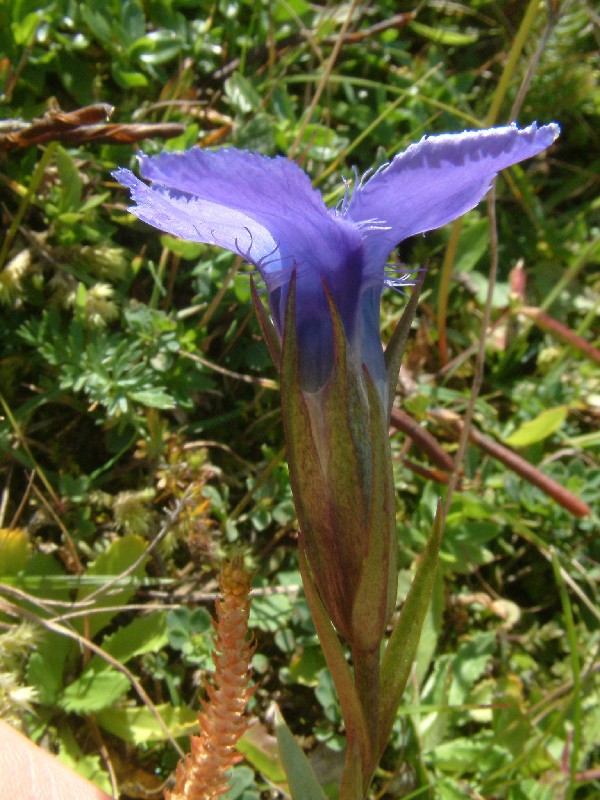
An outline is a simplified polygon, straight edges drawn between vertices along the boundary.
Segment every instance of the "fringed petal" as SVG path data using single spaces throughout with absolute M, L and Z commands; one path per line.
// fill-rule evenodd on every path
M 346 216 L 358 225 L 375 218 L 384 227 L 379 230 L 364 229 L 365 249 L 369 270 L 381 270 L 391 250 L 401 241 L 409 236 L 439 227 L 455 219 L 476 206 L 488 191 L 492 180 L 500 170 L 538 154 L 552 144 L 559 134 L 559 126 L 554 123 L 540 127 L 534 124 L 520 130 L 515 124 L 486 130 L 426 137 L 395 157 L 390 164 L 380 169 L 368 180 L 356 189 L 347 207 Z

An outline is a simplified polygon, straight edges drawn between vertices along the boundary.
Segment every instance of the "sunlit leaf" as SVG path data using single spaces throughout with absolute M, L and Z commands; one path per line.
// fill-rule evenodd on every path
M 325 800 L 325 795 L 305 754 L 294 738 L 280 714 L 276 726 L 277 739 L 280 753 L 287 777 L 291 795 L 294 800 Z
M 430 26 L 414 20 L 409 23 L 409 27 L 416 33 L 432 41 L 443 45 L 458 46 L 472 45 L 477 42 L 479 37 L 477 32 L 469 33 L 465 33 L 456 29 Z
M 566 404 L 552 408 L 546 409 L 533 419 L 523 423 L 520 427 L 504 440 L 507 445 L 514 447 L 526 447 L 532 444 L 542 441 L 550 436 L 561 428 L 567 417 L 569 408 Z
M 29 537 L 25 530 L 15 528 L 0 528 L 0 575 L 5 577 L 14 576 L 23 569 L 27 560 L 29 549 Z
M 126 741 L 136 745 L 165 740 L 166 734 L 149 708 L 142 706 L 127 708 L 113 708 L 100 711 L 96 717 L 99 725 L 105 730 Z M 169 704 L 160 704 L 156 709 L 164 721 L 171 735 L 176 738 L 197 733 L 198 727 L 198 718 L 197 713 L 187 707 L 175 707 Z

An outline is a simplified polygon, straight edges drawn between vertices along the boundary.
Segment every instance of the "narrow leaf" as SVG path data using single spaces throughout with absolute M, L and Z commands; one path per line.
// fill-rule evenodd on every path
M 274 325 L 267 313 L 258 293 L 254 279 L 252 277 L 250 281 L 252 299 L 261 331 L 271 357 L 279 373 L 281 366 L 281 345 Z
M 414 287 L 407 305 L 389 341 L 384 354 L 387 373 L 389 393 L 388 408 L 388 416 L 392 407 L 396 389 L 401 360 L 404 352 L 411 326 L 415 316 L 422 287 L 422 283 L 417 283 Z
M 443 45 L 456 46 L 461 46 L 474 44 L 478 39 L 478 35 L 476 32 L 468 33 L 449 28 L 433 27 L 423 24 L 414 20 L 409 23 L 409 27 L 416 33 L 432 41 Z
M 305 754 L 294 738 L 278 710 L 276 725 L 276 733 L 281 757 L 284 767 L 293 800 L 326 800 L 326 796 L 318 781 L 314 772 Z
M 391 455 L 389 439 L 383 417 L 384 413 L 379 395 L 366 368 L 364 378 L 369 400 L 370 414 L 372 465 L 369 518 L 365 536 L 368 546 L 352 611 L 352 627 L 363 649 L 372 651 L 379 648 L 391 610 L 396 601 L 397 585 L 396 531 L 394 511 Z
M 430 602 L 434 587 L 443 527 L 441 504 L 439 504 L 432 530 L 419 564 L 410 590 L 390 638 L 384 654 L 381 673 L 381 683 L 380 738 L 378 742 L 378 753 L 382 753 L 387 743 L 398 708 L 399 708 L 417 649 L 423 624 Z
M 338 694 L 346 731 L 356 737 L 365 762 L 368 762 L 371 749 L 366 722 L 350 668 L 347 662 L 337 634 L 317 592 L 304 551 L 300 547 L 298 555 L 304 590 L 323 652 Z

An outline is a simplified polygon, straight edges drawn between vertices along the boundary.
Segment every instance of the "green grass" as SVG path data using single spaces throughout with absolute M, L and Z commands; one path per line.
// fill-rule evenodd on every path
M 66 112 L 95 102 L 114 105 L 113 123 L 180 123 L 183 133 L 167 141 L 54 143 L 0 150 L 0 212 L 5 233 L 0 252 L 0 478 L 0 602 L 0 676 L 0 713 L 32 736 L 52 741 L 63 760 L 111 791 L 106 751 L 123 798 L 139 797 L 142 784 L 157 798 L 179 755 L 150 709 L 153 703 L 182 748 L 192 728 L 211 649 L 209 619 L 220 558 L 240 548 L 257 575 L 251 622 L 257 639 L 255 712 L 260 726 L 244 745 L 246 761 L 235 769 L 231 799 L 275 798 L 282 765 L 272 754 L 274 698 L 327 785 L 335 783 L 343 740 L 338 706 L 301 590 L 275 372 L 252 311 L 247 269 L 227 253 L 163 236 L 126 214 L 127 195 L 109 177 L 116 165 L 135 165 L 135 152 L 226 145 L 294 155 L 331 203 L 339 199 L 345 177 L 379 164 L 422 135 L 507 122 L 524 79 L 530 81 L 515 116 L 520 123 L 558 121 L 563 133 L 549 154 L 504 173 L 497 185 L 498 276 L 493 295 L 482 390 L 472 412 L 475 428 L 500 443 L 517 441 L 519 455 L 589 505 L 592 515 L 577 518 L 532 482 L 472 443 L 467 449 L 462 478 L 451 502 L 439 578 L 412 680 L 372 790 L 375 798 L 591 800 L 600 794 L 598 495 L 600 491 L 600 369 L 571 334 L 598 346 L 599 270 L 597 19 L 589 2 L 535 3 L 379 3 L 355 8 L 349 30 L 364 32 L 358 41 L 337 42 L 349 5 L 313 6 L 301 0 L 254 2 L 16 0 L 0 6 L 0 136 L 8 120 L 29 121 L 56 105 Z M 453 456 L 459 439 L 451 415 L 463 418 L 469 403 L 488 286 L 491 230 L 484 203 L 456 226 L 405 242 L 398 257 L 406 264 L 430 266 L 397 401 Z M 406 591 L 447 481 L 428 454 L 393 436 L 402 592 Z M 388 291 L 382 315 L 383 336 L 389 336 L 405 299 Z M 519 312 L 521 306 L 540 307 L 567 329 L 567 337 Z M 510 273 L 521 259 L 527 284 L 519 295 Z M 417 17 L 387 28 L 378 24 L 416 8 Z

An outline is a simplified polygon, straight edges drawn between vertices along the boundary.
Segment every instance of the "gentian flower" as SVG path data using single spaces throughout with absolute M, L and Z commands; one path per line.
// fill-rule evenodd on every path
M 114 176 L 129 189 L 136 204 L 129 211 L 152 226 L 184 239 L 218 245 L 241 255 L 257 268 L 266 286 L 273 327 L 268 328 L 263 305 L 257 304 L 261 323 L 281 371 L 282 407 L 291 480 L 298 517 L 304 580 L 311 580 L 338 631 L 351 644 L 355 668 L 373 662 L 395 605 L 397 584 L 395 503 L 391 458 L 387 429 L 393 375 L 402 336 L 393 338 L 392 355 L 383 353 L 379 328 L 379 305 L 383 286 L 397 282 L 388 276 L 387 259 L 392 249 L 405 238 L 439 227 L 472 209 L 485 195 L 498 171 L 541 152 L 559 135 L 557 124 L 519 129 L 514 125 L 486 130 L 426 137 L 360 182 L 335 209 L 328 209 L 306 174 L 292 161 L 228 149 L 212 152 L 199 149 L 140 158 L 140 170 L 148 185 L 123 168 Z M 411 299 L 398 329 L 407 331 L 416 305 Z M 278 337 L 281 353 L 275 354 Z
M 129 211 L 154 227 L 188 240 L 218 245 L 241 255 L 258 269 L 266 285 L 272 318 L 281 337 L 291 276 L 296 273 L 296 321 L 299 344 L 301 388 L 314 393 L 326 383 L 333 362 L 333 337 L 325 286 L 338 310 L 355 363 L 365 364 L 384 401 L 387 397 L 386 378 L 379 328 L 379 302 L 384 285 L 390 282 L 385 263 L 392 249 L 404 238 L 442 226 L 473 208 L 485 195 L 498 171 L 543 151 L 560 133 L 556 123 L 540 127 L 534 124 L 521 130 L 514 125 L 494 129 L 425 137 L 361 182 L 336 209 L 328 209 L 304 172 L 294 163 L 282 157 L 271 158 L 230 148 L 212 152 L 199 149 L 140 158 L 140 173 L 152 186 L 145 185 L 128 170 L 119 168 L 114 177 L 130 189 L 135 205 Z

